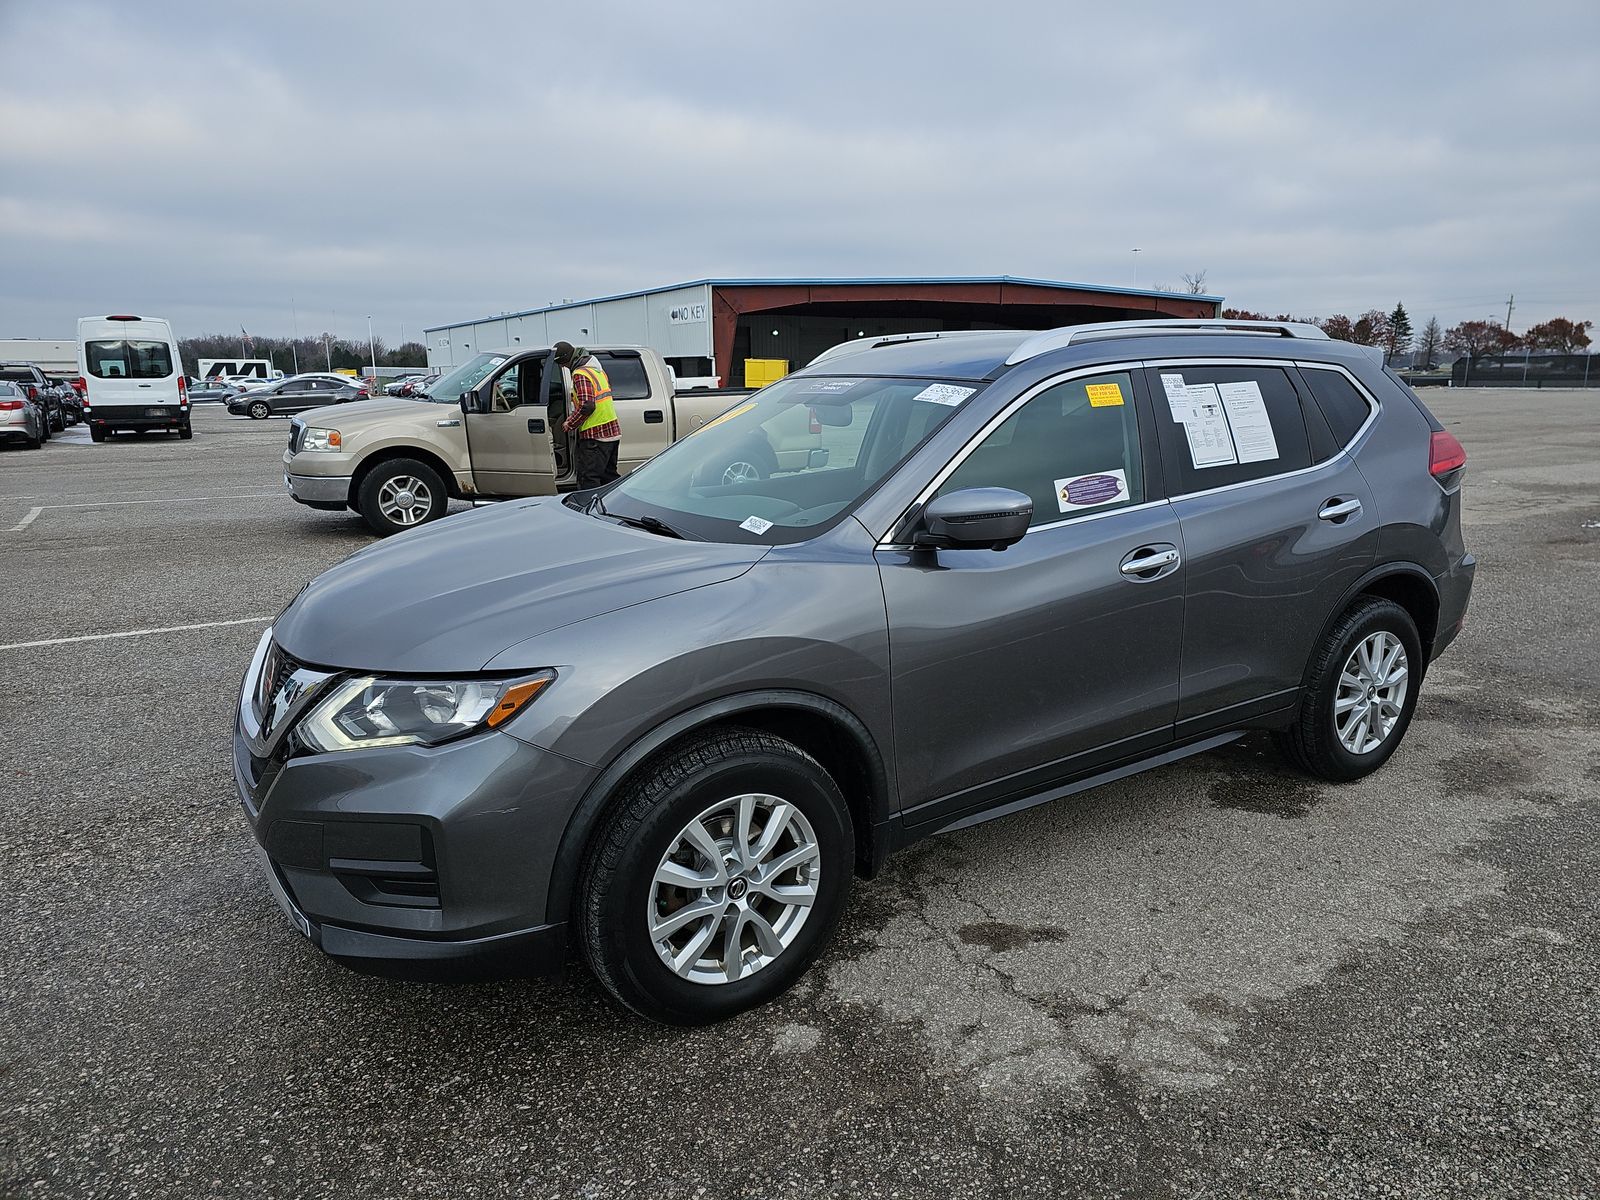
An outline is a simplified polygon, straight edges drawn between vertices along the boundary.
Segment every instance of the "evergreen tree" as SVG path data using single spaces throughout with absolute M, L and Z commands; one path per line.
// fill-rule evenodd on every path
M 1404 308 L 1403 303 L 1397 303 L 1395 310 L 1389 315 L 1386 325 L 1382 332 L 1381 343 L 1385 351 L 1385 365 L 1388 365 L 1391 359 L 1409 350 L 1413 339 L 1413 331 L 1409 317 Z

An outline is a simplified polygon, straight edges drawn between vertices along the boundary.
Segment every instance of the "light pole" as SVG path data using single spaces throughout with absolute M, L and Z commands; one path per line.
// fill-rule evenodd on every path
M 1137 288 L 1138 276 L 1137 262 L 1138 263 L 1137 255 L 1141 252 L 1141 248 L 1136 247 L 1131 250 L 1133 256 L 1133 286 Z
M 297 350 L 298 336 L 297 311 L 294 299 L 291 295 L 292 324 L 293 338 L 291 345 L 294 373 L 299 375 Z
M 327 369 L 330 375 L 332 371 L 331 364 L 331 334 L 325 331 L 323 337 L 327 359 Z
M 367 318 L 369 326 L 369 349 L 371 353 L 372 363 L 372 377 L 375 385 L 377 377 L 377 369 L 375 347 L 375 339 L 373 335 L 372 318 L 369 314 Z

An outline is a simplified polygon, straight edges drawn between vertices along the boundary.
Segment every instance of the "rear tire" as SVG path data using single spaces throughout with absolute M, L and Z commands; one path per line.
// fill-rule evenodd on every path
M 658 758 L 625 787 L 591 843 L 574 903 L 584 956 L 596 977 L 615 1002 L 653 1021 L 696 1026 L 722 1020 L 781 995 L 802 976 L 834 932 L 847 895 L 854 862 L 854 833 L 847 803 L 833 779 L 809 754 L 781 738 L 751 729 L 726 729 L 706 734 Z M 692 908 L 703 913 L 686 922 L 672 920 Z
M 1340 782 L 1358 779 L 1377 770 L 1400 745 L 1414 712 L 1425 664 L 1418 632 L 1411 615 L 1396 602 L 1369 596 L 1357 601 L 1339 618 L 1313 656 L 1308 683 L 1295 724 L 1273 735 L 1280 749 L 1293 764 L 1317 777 Z
M 42 448 L 42 439 L 36 435 L 27 435 L 24 441 L 24 448 L 31 450 L 37 450 Z
M 448 507 L 448 496 L 444 482 L 438 472 L 424 462 L 407 458 L 383 461 L 364 476 L 357 490 L 357 507 L 371 528 L 380 535 L 386 536 L 425 524 L 444 516 Z
M 184 425 L 177 431 L 181 440 L 188 440 L 192 439 L 193 435 L 192 427 L 189 425 Z
M 106 439 L 107 433 L 104 428 L 97 426 L 90 426 L 90 433 L 91 441 L 95 443 L 103 443 Z

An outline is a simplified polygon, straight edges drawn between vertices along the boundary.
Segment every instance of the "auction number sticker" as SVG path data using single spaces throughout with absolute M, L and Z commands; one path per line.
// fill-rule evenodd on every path
M 1117 469 L 1055 480 L 1054 485 L 1061 513 L 1073 512 L 1125 501 L 1129 498 L 1125 470 Z
M 758 536 L 764 535 L 772 526 L 772 522 L 768 521 L 757 516 L 752 515 L 742 522 L 739 527 Z
M 915 396 L 914 400 L 935 403 L 947 406 L 957 406 L 975 391 L 975 388 L 944 384 L 934 384 L 924 389 Z

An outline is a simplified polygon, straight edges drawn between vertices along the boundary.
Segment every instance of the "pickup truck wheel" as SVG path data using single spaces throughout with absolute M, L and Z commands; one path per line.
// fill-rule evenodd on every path
M 91 426 L 90 431 L 91 441 L 95 443 L 103 443 L 106 439 L 106 430 L 98 426 Z
M 193 436 L 192 425 L 185 424 L 180 427 L 178 431 L 180 439 L 185 440 L 190 440 Z
M 627 785 L 589 849 L 577 896 L 580 937 L 586 960 L 604 988 L 616 1002 L 649 1019 L 682 1026 L 717 1022 L 779 996 L 800 978 L 834 932 L 847 894 L 854 858 L 854 835 L 847 804 L 832 778 L 812 757 L 788 741 L 760 731 L 735 728 L 710 733 L 662 756 Z
M 448 497 L 443 480 L 434 469 L 421 461 L 401 458 L 380 463 L 363 478 L 357 493 L 357 507 L 371 528 L 381 535 L 386 536 L 443 517 L 448 505 Z
M 1416 705 L 1424 660 L 1415 623 L 1406 609 L 1387 599 L 1365 598 L 1341 616 L 1315 654 L 1308 688 L 1295 724 L 1275 736 L 1280 748 L 1294 764 L 1311 774 L 1334 781 L 1351 781 L 1376 771 L 1397 748 L 1408 727 Z
M 257 401 L 251 403 L 248 408 L 248 414 L 252 419 L 263 420 L 269 416 L 271 411 L 269 405 L 264 401 Z

